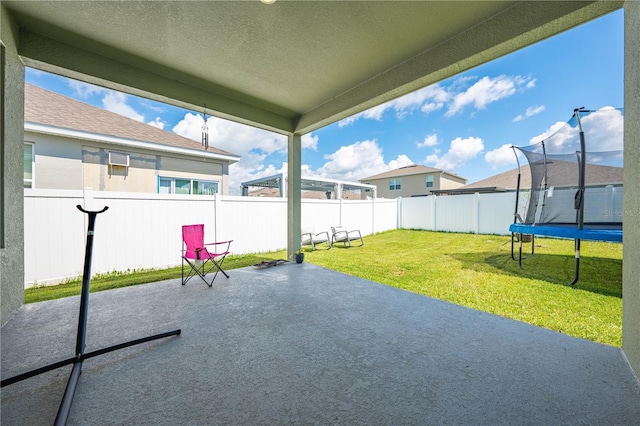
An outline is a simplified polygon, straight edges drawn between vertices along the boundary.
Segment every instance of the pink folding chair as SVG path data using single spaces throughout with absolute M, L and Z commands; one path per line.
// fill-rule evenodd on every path
M 182 238 L 183 242 L 182 259 L 182 285 L 184 285 L 193 277 L 197 275 L 211 288 L 218 273 L 221 272 L 228 278 L 228 274 L 222 269 L 222 265 L 225 258 L 229 253 L 230 244 L 233 240 L 221 242 L 208 243 L 204 243 L 204 224 L 198 224 L 196 225 L 186 225 L 182 226 Z M 206 280 L 206 275 L 211 272 L 215 268 L 216 270 L 210 282 Z M 187 274 L 185 276 L 185 262 L 189 266 Z M 215 251 L 210 250 L 205 246 L 214 246 Z

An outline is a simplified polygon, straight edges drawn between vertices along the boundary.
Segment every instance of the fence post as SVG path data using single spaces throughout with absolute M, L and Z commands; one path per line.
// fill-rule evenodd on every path
M 90 210 L 91 212 L 94 208 L 93 209 L 94 199 L 94 192 L 92 187 L 85 187 L 83 190 L 83 206 L 85 210 Z
M 375 236 L 376 230 L 376 225 L 375 220 L 376 214 L 375 216 L 376 205 L 375 198 L 372 198 L 371 208 L 372 210 L 372 234 L 374 234 Z
M 437 198 L 439 198 L 435 195 L 433 195 L 432 211 L 433 225 L 433 231 L 437 231 L 437 219 L 436 215 L 437 211 Z
M 480 222 L 480 194 L 481 193 L 477 192 L 473 194 L 475 195 L 474 199 L 474 213 L 475 217 L 474 224 L 474 232 L 475 234 L 479 234 Z
M 214 240 L 212 241 L 219 241 L 220 239 L 218 236 L 219 221 L 220 209 L 220 194 L 216 193 L 215 195 L 214 193 L 214 209 L 213 213 L 214 235 Z

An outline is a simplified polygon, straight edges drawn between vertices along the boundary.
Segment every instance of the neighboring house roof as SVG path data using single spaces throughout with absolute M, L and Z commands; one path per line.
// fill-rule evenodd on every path
M 612 184 L 621 184 L 623 181 L 623 168 L 619 167 L 605 166 L 601 165 L 587 164 L 585 176 L 585 185 Z M 517 184 L 518 168 L 517 168 L 498 174 L 462 187 L 461 190 L 490 188 L 492 187 L 500 189 L 516 189 Z M 578 185 L 577 167 L 577 163 L 565 162 L 556 162 L 554 169 L 554 180 L 553 185 Z M 529 165 L 521 166 L 521 177 L 520 188 L 531 188 L 531 174 Z
M 137 141 L 145 143 L 144 148 L 164 150 L 170 147 L 187 154 L 217 158 L 233 163 L 238 161 L 240 157 L 229 152 L 210 146 L 206 149 L 202 144 L 193 140 L 85 103 L 67 97 L 30 84 L 25 84 L 25 129 L 38 132 L 58 134 L 64 134 L 71 137 L 80 137 L 92 135 L 104 135 L 117 138 L 103 139 L 107 142 L 116 143 L 123 145 L 135 145 Z M 63 132 L 62 128 L 82 133 L 71 134 Z M 93 137 L 97 140 L 104 138 Z
M 405 176 L 412 175 L 434 173 L 441 173 L 460 179 L 467 180 L 467 179 L 452 173 L 439 169 L 429 167 L 421 165 L 417 165 L 413 164 L 415 165 L 410 165 L 399 168 L 368 177 L 359 180 L 362 182 L 372 180 Z

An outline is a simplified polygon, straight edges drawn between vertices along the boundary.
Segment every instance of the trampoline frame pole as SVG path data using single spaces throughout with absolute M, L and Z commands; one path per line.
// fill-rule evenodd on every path
M 584 225 L 584 206 L 586 166 L 586 144 L 584 132 L 581 123 L 580 112 L 586 112 L 585 108 L 576 108 L 574 112 L 579 129 L 580 143 L 580 152 L 578 153 L 579 159 L 578 157 L 579 170 L 578 191 L 576 195 L 576 202 L 578 230 L 582 232 Z M 573 286 L 578 282 L 579 278 L 580 256 L 580 250 L 581 242 L 580 238 L 575 238 L 575 269 L 574 278 L 570 285 Z

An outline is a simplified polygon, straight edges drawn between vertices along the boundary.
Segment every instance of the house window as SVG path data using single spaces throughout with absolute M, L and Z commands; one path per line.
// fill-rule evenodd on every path
M 434 179 L 433 175 L 427 175 L 426 178 L 426 187 L 429 188 L 433 187 L 434 185 Z
M 367 189 L 366 187 L 365 192 L 369 192 L 372 190 L 368 188 Z M 367 185 L 370 185 L 370 182 L 366 182 Z
M 392 190 L 400 190 L 401 188 L 401 180 L 400 178 L 396 178 L 394 179 L 390 179 L 389 182 L 389 189 Z
M 179 178 L 159 177 L 158 193 L 175 194 L 213 195 L 218 193 L 218 182 L 214 181 L 199 180 L 191 179 Z
M 23 182 L 24 188 L 33 188 L 34 178 L 34 144 L 25 142 L 24 145 L 24 165 Z

